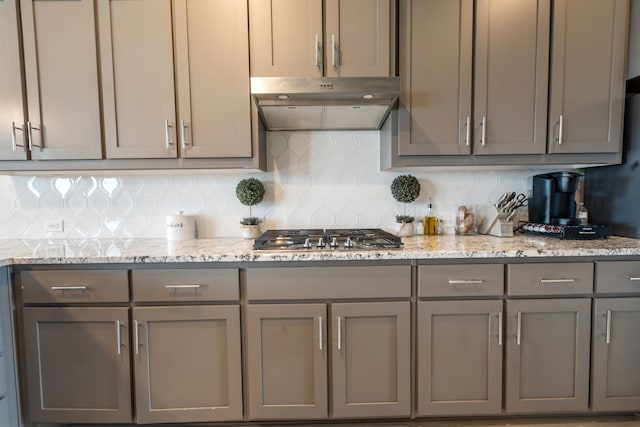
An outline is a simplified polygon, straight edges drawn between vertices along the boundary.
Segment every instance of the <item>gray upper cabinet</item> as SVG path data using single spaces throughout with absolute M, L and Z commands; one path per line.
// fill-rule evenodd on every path
M 476 9 L 474 87 L 473 154 L 536 154 L 545 152 L 546 142 L 550 4 L 550 0 L 476 0 Z
M 592 391 L 592 410 L 599 412 L 603 411 L 634 412 L 640 408 L 640 376 L 636 374 L 640 371 L 640 342 L 638 335 L 640 328 L 640 298 L 597 298 L 594 302 L 593 318 Z
M 551 62 L 548 146 L 549 153 L 604 153 L 620 151 L 623 120 L 625 64 L 625 55 L 629 6 L 628 0 L 555 0 L 553 15 Z
M 231 0 L 112 0 L 99 3 L 100 32 L 104 102 L 106 150 L 108 159 L 145 158 L 182 158 L 251 159 L 254 154 L 252 139 L 252 114 L 249 92 L 248 13 L 247 3 Z
M 586 298 L 568 299 L 532 299 L 507 301 L 505 385 L 505 409 L 509 413 L 587 412 L 589 405 L 589 366 L 591 321 L 590 316 L 591 300 Z
M 0 268 L 0 425 L 12 427 L 17 427 L 21 425 L 20 421 L 17 386 L 17 374 L 15 360 L 15 343 L 13 313 L 13 306 L 11 302 L 11 295 L 9 282 L 6 268 Z
M 473 0 L 454 1 L 448 0 L 399 0 L 399 68 L 401 80 L 401 91 L 398 116 L 399 124 L 398 155 L 403 156 L 428 155 L 459 155 L 471 153 L 472 46 L 473 40 Z
M 395 51 L 393 47 L 394 16 L 393 3 L 389 0 L 326 0 L 323 9 L 323 0 L 249 0 L 250 28 L 251 75 L 263 77 L 284 77 L 288 76 L 305 77 L 338 76 L 392 76 L 395 70 L 392 58 Z
M 488 300 L 486 301 L 418 301 L 417 346 L 417 373 L 418 383 L 417 410 L 419 415 L 426 416 L 500 414 L 502 409 L 502 300 Z
M 28 116 L 28 121 L 22 131 L 28 135 L 28 146 L 32 159 L 101 159 L 102 154 L 98 76 L 98 66 L 94 1 L 90 0 L 21 0 L 21 10 Z
M 133 351 L 136 394 L 136 418 L 138 423 L 197 422 L 242 420 L 242 389 L 239 306 L 137 307 L 131 311 L 134 322 L 134 347 Z
M 26 370 L 27 403 L 30 421 L 48 423 L 122 423 L 131 422 L 131 411 L 128 308 L 105 308 L 99 307 L 75 308 L 27 308 L 23 309 Z
M 331 304 L 332 342 L 331 350 L 332 358 L 332 386 L 333 418 L 378 417 L 407 417 L 411 415 L 410 342 L 410 302 L 375 302 L 373 303 L 339 303 Z
M 247 310 L 246 330 L 247 356 L 247 415 L 250 420 L 269 419 L 322 419 L 327 417 L 328 404 L 327 389 L 327 321 L 325 304 L 277 304 L 273 305 L 248 305 Z
M 400 0 L 400 72 L 403 88 L 400 99 L 398 152 L 400 156 L 428 155 L 509 154 L 545 153 L 546 136 L 548 55 L 550 7 L 548 0 L 529 0 L 516 2 L 509 0 L 478 0 L 475 4 L 475 34 L 472 33 L 474 17 L 474 1 L 429 0 L 423 1 Z M 475 42 L 474 85 L 472 90 L 472 66 L 473 44 Z M 474 100 L 472 117 L 472 92 Z
M 0 0 L 0 56 L 2 60 L 0 64 L 0 97 L 3 101 L 0 105 L 0 160 L 25 160 L 27 156 L 27 146 L 24 130 L 26 124 L 22 90 L 22 80 L 20 58 L 18 23 L 16 0 Z

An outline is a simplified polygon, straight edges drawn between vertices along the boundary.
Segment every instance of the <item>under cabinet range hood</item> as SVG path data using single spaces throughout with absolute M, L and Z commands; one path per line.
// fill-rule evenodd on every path
M 373 130 L 380 129 L 389 113 L 397 101 L 400 91 L 400 77 L 343 77 L 337 78 L 251 77 L 251 93 L 257 104 L 260 116 L 267 130 Z

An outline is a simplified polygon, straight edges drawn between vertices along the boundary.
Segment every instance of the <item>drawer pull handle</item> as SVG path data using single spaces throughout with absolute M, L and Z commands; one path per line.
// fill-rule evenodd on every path
M 543 284 L 564 283 L 572 283 L 576 282 L 576 279 L 540 279 L 540 283 Z
M 517 315 L 517 324 L 516 343 L 519 347 L 521 343 L 521 329 L 522 319 L 521 312 L 518 312 Z
M 452 279 L 448 280 L 449 285 L 466 284 L 483 284 L 484 282 L 484 280 L 473 280 L 475 279 L 467 280 L 451 280 Z
M 201 285 L 199 284 L 186 284 L 182 285 L 165 285 L 165 288 L 170 289 L 196 289 L 200 288 Z
M 633 281 L 640 281 L 640 277 L 631 276 L 627 276 L 628 278 L 628 280 Z
M 87 290 L 88 287 L 83 285 L 84 286 L 53 286 L 52 285 L 51 290 L 58 291 L 77 290 L 81 290 L 83 291 Z
M 610 344 L 611 332 L 611 311 L 609 310 L 607 311 L 606 322 L 606 344 Z

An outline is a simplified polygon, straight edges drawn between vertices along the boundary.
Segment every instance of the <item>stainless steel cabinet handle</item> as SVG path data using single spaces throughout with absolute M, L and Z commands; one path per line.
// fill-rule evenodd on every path
M 567 279 L 540 279 L 540 283 L 542 284 L 565 283 L 571 283 L 576 282 L 576 279 L 569 278 Z
M 77 286 L 51 286 L 51 290 L 57 291 L 76 290 L 87 290 L 88 287 L 85 285 L 81 285 Z
M 336 54 L 335 56 L 336 50 L 335 35 L 333 34 L 331 35 L 332 43 L 332 66 L 335 68 L 337 68 L 336 59 Z
M 12 147 L 13 151 L 17 151 L 17 148 L 20 147 L 25 148 L 25 144 L 21 145 L 17 144 L 16 131 L 17 130 L 24 132 L 24 127 L 17 127 L 13 121 L 12 123 Z
M 114 323 L 116 323 L 116 336 L 117 350 L 117 354 L 121 354 L 121 338 L 120 325 L 120 321 L 118 320 Z
M 314 46 L 315 52 L 315 66 L 319 68 L 320 68 L 319 56 L 320 46 L 318 40 L 318 34 L 316 34 L 315 37 L 315 42 Z
M 519 346 L 521 343 L 521 325 L 522 319 L 521 312 L 518 312 L 517 315 L 517 327 L 516 340 L 516 344 Z
M 560 115 L 559 118 L 559 127 L 558 140 L 558 144 L 561 145 L 563 144 L 563 115 Z
M 42 128 L 35 127 L 32 125 L 30 121 L 27 122 L 28 136 L 28 145 L 29 151 L 33 151 L 33 147 L 39 148 L 41 152 L 43 149 L 43 144 L 38 145 L 33 143 L 33 130 L 38 130 L 39 132 Z
M 182 148 L 185 149 L 188 147 L 187 137 L 187 133 L 186 130 L 188 126 L 186 124 L 184 120 L 181 120 L 181 136 Z
M 135 354 L 138 355 L 139 353 L 139 338 L 138 327 L 139 325 L 137 320 L 134 320 L 134 338 Z
M 322 351 L 323 351 L 323 331 L 322 316 L 319 316 L 318 320 L 319 334 L 319 350 Z
M 610 344 L 611 332 L 611 311 L 609 310 L 607 311 L 606 320 L 606 344 Z
M 481 123 L 482 128 L 481 141 L 481 145 L 484 146 L 486 145 L 486 116 L 483 116 L 482 121 L 482 125 Z
M 468 146 L 470 145 L 471 133 L 470 116 L 467 116 L 466 119 L 466 134 L 465 145 Z
M 173 145 L 173 142 L 171 138 L 171 130 L 173 127 L 168 120 L 165 120 L 165 128 L 166 148 L 171 150 L 171 146 Z
M 341 350 L 342 348 L 341 342 L 342 340 L 341 322 L 341 318 L 339 315 L 337 319 L 338 324 L 337 327 L 338 331 L 338 335 L 337 339 L 338 341 L 337 346 L 338 350 Z
M 627 277 L 629 281 L 640 281 L 640 277 L 628 276 Z
M 449 282 L 448 283 L 452 285 L 461 284 L 480 284 L 484 283 L 484 280 L 468 279 L 470 280 L 455 280 L 451 279 L 447 281 Z
M 502 337 L 503 333 L 503 312 L 501 311 L 499 312 L 498 313 L 498 342 L 499 346 L 503 345 Z
M 197 289 L 201 287 L 201 285 L 199 284 L 185 284 L 181 285 L 165 285 L 165 288 L 170 289 Z

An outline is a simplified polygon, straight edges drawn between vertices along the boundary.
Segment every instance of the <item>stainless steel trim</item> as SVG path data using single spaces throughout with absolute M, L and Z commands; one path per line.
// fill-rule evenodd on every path
M 466 136 L 465 145 L 468 146 L 470 145 L 471 133 L 470 116 L 467 116 L 466 119 Z
M 315 42 L 314 46 L 315 50 L 315 66 L 319 68 L 320 68 L 319 57 L 319 53 L 320 47 L 318 41 L 318 34 L 315 34 Z
M 59 291 L 72 290 L 87 290 L 88 287 L 85 285 L 81 285 L 77 286 L 51 286 L 51 290 Z
M 135 354 L 138 355 L 139 353 L 139 331 L 138 333 L 139 326 L 139 322 L 136 320 L 134 320 L 134 338 Z
M 562 113 L 559 117 L 559 125 L 558 140 L 558 144 L 561 145 L 563 144 L 563 117 Z
M 610 344 L 611 332 L 611 310 L 609 310 L 607 311 L 606 320 L 606 344 Z
M 448 284 L 454 285 L 459 284 L 483 284 L 484 282 L 484 280 L 471 279 L 467 280 L 454 280 L 450 279 L 449 281 L 448 279 Z
M 540 279 L 540 283 L 543 284 L 564 283 L 572 283 L 576 282 L 576 279 L 570 278 L 566 279 Z
M 22 128 L 15 125 L 15 122 L 12 122 L 12 147 L 13 151 L 17 151 L 17 147 L 20 147 L 25 148 L 24 142 L 23 145 L 21 145 L 17 144 L 16 134 L 16 130 L 18 130 L 22 131 L 24 136 L 24 124 Z
M 174 126 L 170 124 L 169 120 L 164 120 L 165 126 L 166 149 L 171 149 L 171 146 L 174 145 L 172 140 L 171 139 L 171 129 Z
M 120 321 L 118 320 L 116 320 L 116 332 L 117 350 L 117 354 L 121 354 L 121 338 L 120 325 Z
M 319 350 L 322 351 L 323 351 L 323 331 L 322 316 L 319 316 L 318 320 L 319 334 Z
M 33 130 L 37 130 L 39 131 L 42 129 L 37 127 L 32 126 L 31 122 L 29 121 L 27 122 L 28 134 L 28 147 L 29 151 L 33 151 L 33 147 L 39 148 L 41 152 L 43 149 L 43 144 L 37 145 L 33 143 Z
M 338 340 L 337 345 L 338 350 L 341 350 L 342 348 L 341 342 L 342 340 L 342 333 L 341 329 L 342 327 L 341 322 L 341 318 L 339 315 L 337 318 L 338 325 L 337 327 L 338 331 L 338 335 L 337 340 Z
M 640 281 L 640 277 L 631 276 L 627 276 L 628 280 L 631 281 Z
M 519 346 L 521 343 L 521 321 L 522 321 L 521 317 L 521 312 L 518 312 L 517 315 L 517 327 L 516 340 L 516 344 Z
M 337 67 L 335 59 L 336 46 L 335 41 L 335 35 L 333 34 L 331 35 L 332 45 L 332 55 L 331 53 L 332 61 L 332 65 L 334 68 L 338 68 Z
M 503 345 L 503 337 L 502 339 L 503 331 L 503 312 L 501 311 L 499 312 L 498 313 L 498 345 L 501 346 Z
M 172 289 L 197 289 L 201 287 L 201 285 L 199 284 L 185 284 L 181 285 L 165 285 L 165 288 Z
M 483 116 L 482 121 L 482 128 L 481 145 L 484 146 L 486 145 L 486 116 Z
M 181 120 L 181 137 L 182 147 L 183 149 L 187 149 L 188 145 L 187 141 L 186 130 L 187 126 L 184 120 Z

